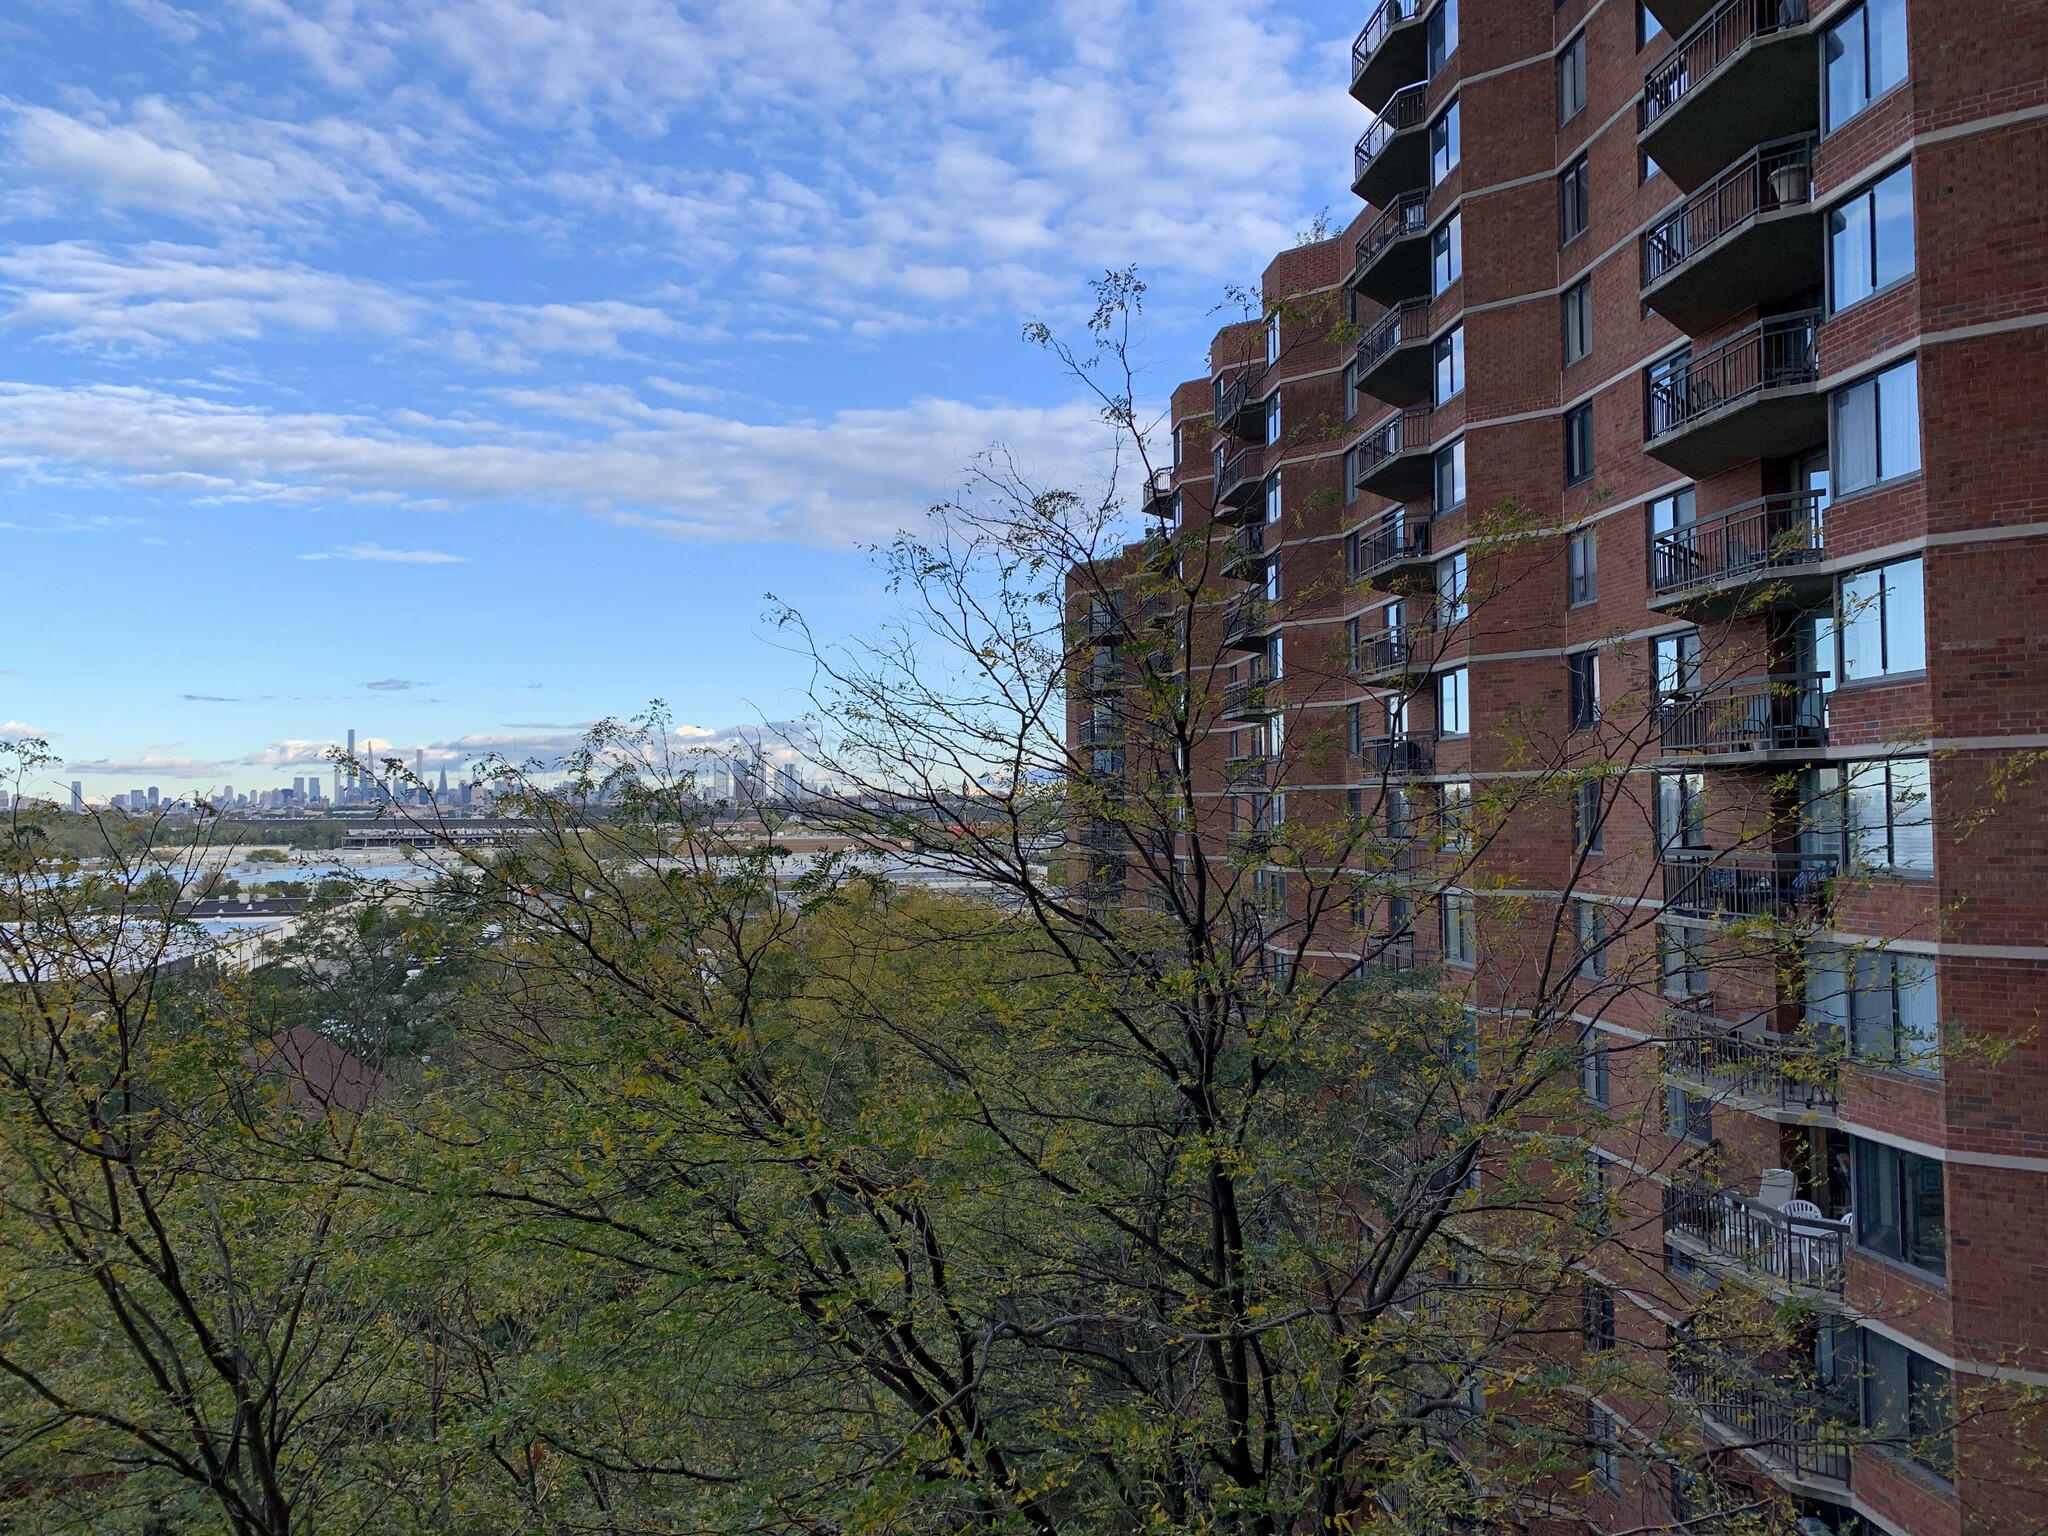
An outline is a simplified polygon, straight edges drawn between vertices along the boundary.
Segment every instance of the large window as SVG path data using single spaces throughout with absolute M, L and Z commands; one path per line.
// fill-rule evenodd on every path
M 1463 505 L 1466 498 L 1465 441 L 1461 438 L 1435 452 L 1434 458 L 1434 510 L 1438 513 L 1445 513 Z
M 1590 1352 L 1604 1352 L 1613 1350 L 1617 1343 L 1615 1297 L 1613 1291 L 1604 1285 L 1587 1282 L 1582 1292 L 1582 1334 L 1586 1349 Z
M 1430 184 L 1432 188 L 1440 184 L 1457 165 L 1460 158 L 1460 127 L 1458 102 L 1454 99 L 1446 110 L 1431 126 L 1429 132 L 1430 164 Z
M 1588 401 L 1567 411 L 1564 418 L 1565 444 L 1565 480 L 1567 484 L 1574 484 L 1590 479 L 1594 472 L 1594 448 L 1592 403 Z
M 1594 529 L 1585 529 L 1570 536 L 1567 543 L 1568 567 L 1568 604 L 1574 606 L 1592 603 L 1598 599 L 1597 537 Z
M 1574 903 L 1574 919 L 1577 950 L 1576 972 L 1582 980 L 1597 981 L 1606 978 L 1608 967 L 1606 908 L 1598 902 L 1581 900 Z
M 1842 580 L 1834 623 L 1839 652 L 1841 682 L 1849 683 L 1922 670 L 1927 666 L 1923 561 L 1917 556 L 1849 575 Z
M 1663 1120 L 1665 1133 L 1672 1138 L 1698 1145 L 1710 1145 L 1713 1140 L 1712 1099 L 1692 1093 L 1683 1087 L 1673 1084 L 1664 1089 Z
M 1282 429 L 1281 393 L 1277 390 L 1265 403 L 1265 442 L 1269 445 L 1277 444 L 1280 440 Z
M 1469 733 L 1469 673 L 1468 668 L 1460 667 L 1440 674 L 1437 680 L 1438 732 L 1446 736 L 1461 736 Z
M 1915 264 L 1915 247 L 1911 165 L 1906 165 L 1860 191 L 1829 211 L 1830 302 L 1832 310 L 1841 311 L 1895 282 L 1912 274 Z
M 1476 920 L 1473 897 L 1468 894 L 1451 893 L 1443 897 L 1441 911 L 1442 930 L 1441 935 L 1443 955 L 1447 962 L 1467 966 L 1476 965 Z
M 1559 177 L 1560 243 L 1568 243 L 1584 233 L 1589 225 L 1590 217 L 1588 164 L 1582 155 Z
M 1454 214 L 1431 234 L 1431 297 L 1442 295 L 1462 274 L 1461 214 Z
M 1933 823 L 1927 758 L 1903 758 L 1806 770 L 1799 776 L 1802 799 L 1801 847 L 1809 852 L 1835 853 L 1863 869 L 1927 875 L 1933 871 Z
M 1434 79 L 1458 47 L 1458 0 L 1443 0 L 1429 16 L 1426 28 L 1426 76 Z
M 1587 1410 L 1590 1471 L 1594 1482 L 1609 1495 L 1619 1495 L 1622 1484 L 1621 1454 L 1615 1419 L 1609 1411 L 1596 1405 L 1589 1405 Z
M 1816 945 L 1808 953 L 1805 977 L 1805 1024 L 1812 1032 L 1844 1042 L 1849 1053 L 1858 1059 L 1914 1071 L 1939 1072 L 1940 1034 L 1934 960 L 1930 957 L 1871 947 Z
M 1709 970 L 1706 959 L 1706 929 L 1674 921 L 1660 924 L 1658 935 L 1658 949 L 1661 990 L 1668 999 L 1683 1001 L 1703 996 L 1709 991 Z
M 1563 361 L 1568 365 L 1584 359 L 1591 352 L 1592 300 L 1589 278 L 1576 283 L 1564 293 L 1562 300 L 1563 322 Z
M 1437 562 L 1435 574 L 1438 603 L 1437 617 L 1439 624 L 1448 627 L 1463 620 L 1467 615 L 1467 591 L 1469 576 L 1467 552 L 1459 551 Z
M 1856 1330 L 1861 1358 L 1857 1371 L 1859 1422 L 1881 1445 L 1947 1480 L 1953 1476 L 1953 1417 L 1951 1372 L 1946 1367 L 1869 1328 Z
M 1559 123 L 1569 122 L 1586 107 L 1587 96 L 1585 33 L 1581 32 L 1556 56 Z
M 1946 1241 L 1943 1167 L 1938 1161 L 1888 1145 L 1852 1136 L 1852 1205 L 1857 1243 L 1866 1249 L 1936 1275 L 1946 1274 Z
M 1705 775 L 1696 771 L 1659 774 L 1656 779 L 1656 819 L 1660 846 L 1669 849 L 1697 849 L 1705 847 Z
M 1701 678 L 1701 643 L 1699 630 L 1694 629 L 1654 637 L 1652 644 L 1652 677 L 1655 694 L 1660 699 L 1682 698 L 1698 689 Z
M 1604 820 L 1604 799 L 1601 779 L 1591 776 L 1575 784 L 1573 791 L 1574 851 L 1586 854 L 1599 854 L 1603 852 L 1602 831 Z
M 1574 732 L 1588 730 L 1597 726 L 1601 719 L 1600 676 L 1598 652 L 1590 649 L 1569 654 L 1566 659 L 1568 667 L 1570 727 Z
M 1826 79 L 1826 126 L 1830 132 L 1867 107 L 1873 100 L 1907 77 L 1906 0 L 1867 0 L 1825 31 L 1822 48 Z
M 1278 313 L 1268 316 L 1265 332 L 1265 361 L 1269 367 L 1278 362 L 1281 352 L 1281 322 Z
M 1461 324 L 1454 327 L 1433 345 L 1433 405 L 1441 406 L 1463 390 L 1465 357 L 1463 329 Z
M 1692 525 L 1695 520 L 1695 490 L 1689 486 L 1672 494 L 1656 498 L 1648 504 L 1652 538 L 1654 539 Z
M 1833 454 L 1832 492 L 1837 497 L 1919 471 L 1921 464 L 1916 360 L 1910 360 L 1835 392 L 1832 402 Z
M 1603 1034 L 1593 1033 L 1587 1040 L 1580 1057 L 1580 1085 L 1583 1096 L 1592 1103 L 1603 1108 L 1611 1104 L 1611 1067 L 1609 1043 Z
M 1473 847 L 1473 787 L 1471 781 L 1450 781 L 1440 787 L 1438 811 L 1438 834 L 1445 851 L 1459 854 L 1470 853 Z

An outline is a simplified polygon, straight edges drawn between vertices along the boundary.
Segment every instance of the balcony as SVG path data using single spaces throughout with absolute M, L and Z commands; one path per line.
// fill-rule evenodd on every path
M 1220 565 L 1223 576 L 1239 579 L 1256 579 L 1263 566 L 1268 553 L 1266 545 L 1267 523 L 1261 521 L 1242 524 L 1224 544 Z
M 1428 497 L 1433 487 L 1434 411 L 1426 406 L 1400 411 L 1384 420 L 1357 445 L 1358 489 L 1401 502 Z
M 1226 719 L 1252 719 L 1268 717 L 1279 712 L 1281 706 L 1280 693 L 1269 678 L 1234 681 L 1226 686 L 1221 707 L 1221 716 Z
M 1097 713 L 1081 717 L 1077 725 L 1074 743 L 1079 748 L 1088 750 L 1119 747 L 1123 740 L 1123 721 L 1111 713 Z
M 1222 644 L 1225 649 L 1256 652 L 1265 650 L 1265 637 L 1277 624 L 1277 617 L 1272 606 L 1264 597 L 1248 594 L 1231 600 L 1223 609 Z
M 1112 641 L 1120 638 L 1123 632 L 1122 614 L 1116 604 L 1100 601 L 1090 604 L 1083 617 L 1082 625 L 1085 638 L 1090 641 Z
M 1410 926 L 1397 931 L 1368 935 L 1363 942 L 1363 955 L 1358 968 L 1361 974 L 1379 972 L 1396 975 L 1411 975 L 1421 969 L 1414 929 Z
M 1391 778 L 1426 776 L 1433 771 L 1434 737 L 1410 734 L 1367 739 L 1361 742 L 1359 756 L 1366 770 L 1371 773 Z
M 1370 111 L 1379 114 L 1400 83 L 1421 78 L 1427 65 L 1426 46 L 1428 0 L 1382 0 L 1353 43 L 1350 94 Z
M 1431 394 L 1431 301 L 1412 298 L 1392 308 L 1359 339 L 1353 367 L 1353 382 L 1358 391 L 1397 407 L 1419 405 Z
M 1366 298 L 1386 306 L 1427 295 L 1430 283 L 1429 236 L 1426 192 L 1410 192 L 1391 203 L 1359 237 L 1354 248 L 1354 267 L 1348 285 Z
M 1424 676 L 1430 671 L 1437 653 L 1437 634 L 1432 628 L 1416 625 L 1386 631 L 1361 639 L 1352 654 L 1350 671 L 1361 684 L 1403 682 Z
M 1217 450 L 1216 484 L 1217 516 L 1220 520 L 1241 519 L 1248 515 L 1264 516 L 1264 447 L 1250 446 L 1228 455 L 1221 449 Z
M 1264 441 L 1266 413 L 1263 390 L 1267 365 L 1262 361 L 1236 365 L 1235 371 L 1214 381 L 1213 421 L 1216 430 L 1257 442 Z
M 1140 515 L 1168 525 L 1174 521 L 1174 506 L 1175 496 L 1172 468 L 1161 467 L 1148 478 Z
M 1804 609 L 1828 597 L 1833 579 L 1813 573 L 1825 556 L 1821 499 L 1817 492 L 1774 495 L 1749 502 L 1659 535 L 1652 549 L 1652 608 L 1678 608 L 1695 617 L 1724 618 L 1738 612 L 1780 605 Z
M 1697 480 L 1755 459 L 1785 456 L 1826 440 L 1826 400 L 1814 390 L 1818 377 L 1816 331 L 1820 316 L 1817 311 L 1765 320 L 1748 328 L 1650 383 L 1647 390 L 1645 452 Z
M 1850 1443 L 1855 1421 L 1849 1409 L 1808 1384 L 1774 1378 L 1697 1341 L 1682 1329 L 1673 1329 L 1669 1363 L 1674 1384 L 1692 1409 L 1710 1422 L 1710 1427 L 1783 1473 L 1803 1482 L 1824 1481 L 1846 1488 L 1851 1476 Z
M 1705 852 L 1666 851 L 1663 863 L 1664 910 L 1668 915 L 1715 921 L 1765 920 L 1807 924 L 1823 916 L 1840 862 L 1835 855 L 1716 854 Z
M 1076 669 L 1077 690 L 1086 695 L 1114 694 L 1124 687 L 1126 680 L 1126 670 L 1112 652 L 1098 652 L 1095 658 L 1087 665 Z
M 1716 0 L 1645 0 L 1646 7 L 1666 35 L 1675 38 L 1683 37 L 1713 6 Z
M 1717 1261 L 1767 1283 L 1840 1293 L 1850 1222 L 1788 1213 L 1732 1191 L 1712 1191 L 1698 1187 L 1667 1186 L 1664 1191 L 1663 1213 L 1667 1238 L 1711 1261 Z
M 1737 760 L 1764 765 L 1808 762 L 1827 745 L 1827 673 L 1765 675 L 1678 695 L 1660 697 L 1656 704 L 1662 754 L 1726 762 Z
M 1806 1041 L 1741 1030 L 1701 1014 L 1686 1011 L 1673 1020 L 1673 1034 L 1661 1045 L 1664 1075 L 1740 1110 L 1782 1123 L 1832 1125 L 1838 1105 L 1838 1074 L 1835 1056 Z
M 1228 758 L 1224 766 L 1226 787 L 1231 789 L 1266 788 L 1270 787 L 1277 772 L 1278 759 L 1265 753 Z
M 1819 63 L 1817 35 L 1807 26 L 1809 0 L 1724 0 L 1677 41 L 1647 74 L 1639 112 L 1639 145 L 1680 187 L 1695 188 L 1752 146 L 1819 129 Z
M 1426 82 L 1418 81 L 1395 92 L 1355 146 L 1353 192 L 1362 200 L 1383 208 L 1404 192 L 1426 187 L 1429 169 L 1425 110 Z
M 1642 301 L 1688 334 L 1700 334 L 1738 313 L 1779 303 L 1821 283 L 1824 215 L 1812 202 L 1812 139 L 1800 139 L 1756 149 L 1687 199 L 1683 205 L 1641 237 Z
M 1353 550 L 1352 579 L 1389 592 L 1433 591 L 1435 580 L 1430 519 L 1411 517 L 1398 508 L 1375 525 L 1359 531 Z

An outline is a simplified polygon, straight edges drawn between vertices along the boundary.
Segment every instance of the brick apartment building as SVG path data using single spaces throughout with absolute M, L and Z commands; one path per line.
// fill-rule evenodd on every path
M 1810 1531 L 1939 1536 L 2041 1529 L 2048 1471 L 2016 1450 L 2012 1430 L 1961 1408 L 1984 1383 L 2048 1387 L 2048 406 L 2048 6 L 2037 0 L 1463 0 L 1384 0 L 1353 48 L 1351 94 L 1362 106 L 1350 229 L 1278 255 L 1263 277 L 1267 315 L 1219 333 L 1205 375 L 1173 391 L 1174 468 L 1149 505 L 1184 549 L 1194 540 L 1217 706 L 1196 752 L 1208 809 L 1190 836 L 1224 849 L 1363 816 L 1392 831 L 1501 812 L 1468 861 L 1416 860 L 1410 887 L 1376 889 L 1350 944 L 1319 928 L 1298 964 L 1417 969 L 1491 1010 L 1513 1010 L 1544 927 L 1570 935 L 1586 1113 L 1612 1125 L 1629 1248 L 1588 1291 L 1588 1329 L 1661 1349 L 1684 1423 Z M 1625 1453 L 1671 1406 L 1619 1399 L 1587 1408 L 1618 1454 L 1597 1459 L 1576 1530 L 1686 1529 L 1685 1487 Z M 1690 1305 L 1713 1290 L 1806 1308 L 1810 1355 L 1785 1377 L 1686 1342 Z M 1085 760 L 1116 732 L 1116 631 L 1095 618 L 1101 668 L 1073 704 L 1072 747 Z M 1279 868 L 1261 877 L 1284 930 L 1296 899 Z M 1111 849 L 1092 868 L 1122 891 L 1124 856 Z M 1119 580 L 1164 543 L 1129 552 Z

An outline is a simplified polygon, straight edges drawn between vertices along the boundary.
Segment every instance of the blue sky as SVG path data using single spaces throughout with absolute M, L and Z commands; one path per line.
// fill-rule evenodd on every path
M 1226 284 L 1246 282 L 1323 209 L 1347 218 L 1346 150 L 1363 117 L 1343 94 L 1349 8 L 1242 0 L 996 4 L 935 0 L 12 0 L 0 17 L 0 551 L 8 569 L 0 735 L 44 734 L 90 791 L 288 782 L 348 729 L 452 765 L 487 749 L 548 752 L 587 721 L 665 698 L 680 721 L 710 732 L 795 712 L 804 672 L 763 630 L 764 592 L 796 602 L 828 636 L 873 625 L 884 599 L 860 545 L 914 522 L 978 450 L 1001 441 L 1048 481 L 1083 483 L 1104 447 L 1090 407 L 1018 331 L 1029 316 L 1078 328 L 1090 275 L 1135 262 L 1153 289 L 1146 349 L 1160 391 L 1197 369 Z

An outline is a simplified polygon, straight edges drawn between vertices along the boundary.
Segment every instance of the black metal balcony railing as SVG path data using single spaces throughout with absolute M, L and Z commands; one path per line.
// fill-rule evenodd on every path
M 1669 915 L 1726 920 L 1764 919 L 1798 921 L 1812 919 L 1824 910 L 1841 861 L 1833 855 L 1720 855 L 1704 852 L 1666 851 L 1663 864 L 1664 906 Z
M 1230 601 L 1225 607 L 1223 615 L 1223 643 L 1228 646 L 1237 646 L 1270 630 L 1276 622 L 1272 605 L 1263 597 L 1248 594 Z
M 1827 696 L 1824 690 L 1827 673 L 1765 675 L 1682 695 L 1660 697 L 1656 705 L 1662 748 L 1667 753 L 1708 754 L 1808 751 L 1825 747 L 1827 737 Z
M 1231 682 L 1226 686 L 1222 706 L 1222 715 L 1239 717 L 1267 714 L 1277 709 L 1278 691 L 1271 679 L 1258 678 Z
M 1433 738 L 1410 734 L 1406 735 L 1365 739 L 1360 744 L 1360 756 L 1368 771 L 1399 777 L 1427 775 L 1433 771 Z
M 1228 377 L 1220 377 L 1214 381 L 1214 422 L 1217 430 L 1231 432 L 1239 436 L 1263 438 L 1264 414 L 1262 398 L 1267 365 L 1262 361 L 1239 364 Z
M 1173 519 L 1174 489 L 1172 481 L 1173 472 L 1171 468 L 1162 467 L 1152 473 L 1147 482 L 1141 515 L 1162 522 L 1169 522 Z
M 1850 1441 L 1853 1423 L 1845 1406 L 1832 1401 L 1816 1388 L 1772 1378 L 1697 1342 L 1681 1330 L 1674 1330 L 1669 1363 L 1675 1383 L 1693 1408 L 1766 1458 L 1802 1477 L 1819 1477 L 1846 1484 L 1851 1476 Z
M 1666 1231 L 1694 1242 L 1711 1254 L 1763 1278 L 1789 1285 L 1841 1291 L 1849 1223 L 1819 1217 L 1793 1216 L 1737 1193 L 1696 1187 L 1666 1186 L 1663 1200 Z
M 1387 418 L 1369 435 L 1360 441 L 1357 448 L 1358 473 L 1361 485 L 1381 466 L 1398 457 L 1428 450 L 1433 442 L 1433 410 L 1427 406 L 1400 411 Z
M 1218 505 L 1239 508 L 1255 505 L 1263 492 L 1264 468 L 1264 448 L 1255 444 L 1228 455 L 1221 449 L 1217 450 L 1216 494 Z
M 1430 323 L 1431 301 L 1424 299 L 1406 300 L 1392 308 L 1361 337 L 1356 347 L 1355 370 L 1361 376 L 1398 347 L 1417 344 L 1427 337 Z
M 1370 679 L 1399 673 L 1427 671 L 1433 659 L 1435 632 L 1421 626 L 1408 626 L 1361 638 L 1352 653 L 1351 670 L 1357 677 Z
M 1123 739 L 1123 722 L 1113 715 L 1096 714 L 1082 717 L 1078 724 L 1075 744 L 1084 749 L 1120 746 Z
M 1225 764 L 1226 785 L 1231 788 L 1253 788 L 1269 786 L 1277 766 L 1277 759 L 1267 753 L 1228 758 Z
M 1676 107 L 1696 87 L 1751 40 L 1804 25 L 1807 19 L 1807 0 L 1725 0 L 1678 41 L 1646 74 L 1638 125 L 1645 130 Z
M 1226 543 L 1223 561 L 1223 570 L 1226 575 L 1238 574 L 1247 568 L 1263 564 L 1266 553 L 1266 524 L 1262 521 L 1253 521 L 1242 525 Z
M 1427 83 L 1418 81 L 1397 91 L 1388 101 L 1372 125 L 1357 141 L 1354 151 L 1354 183 L 1363 180 L 1374 163 L 1398 134 L 1420 127 L 1424 119 Z
M 1838 1075 L 1834 1055 L 1809 1043 L 1756 1034 L 1743 1034 L 1717 1026 L 1703 1028 L 1697 1015 L 1681 1018 L 1674 1034 L 1662 1045 L 1666 1072 L 1710 1088 L 1715 1094 L 1752 1101 L 1790 1111 L 1830 1111 L 1838 1106 Z
M 1105 640 L 1117 638 L 1121 634 L 1123 626 L 1121 613 L 1116 606 L 1104 603 L 1091 604 L 1084 614 L 1083 625 L 1086 638 L 1090 640 Z
M 1689 197 L 1678 210 L 1641 236 L 1641 281 L 1646 288 L 1689 260 L 1695 258 L 1765 214 L 1809 204 L 1812 193 L 1812 139 L 1759 148 Z
M 1811 311 L 1764 321 L 1750 327 L 1653 382 L 1648 387 L 1646 442 L 1651 442 L 1694 423 L 1722 407 L 1767 390 L 1809 385 L 1818 379 L 1816 335 L 1820 312 Z
M 1812 564 L 1824 558 L 1822 505 L 1817 491 L 1768 496 L 1659 535 L 1653 550 L 1653 580 L 1657 597 L 1672 596 L 1725 581 Z
M 1393 243 L 1404 236 L 1421 234 L 1427 225 L 1427 193 L 1413 192 L 1403 195 L 1387 207 L 1359 237 L 1354 248 L 1353 284 L 1357 282 L 1366 269 Z
M 1354 81 L 1363 73 L 1373 57 L 1384 44 L 1394 27 L 1418 18 L 1426 0 L 1382 0 L 1381 4 L 1375 9 L 1354 41 L 1352 52 L 1352 73 Z
M 1112 693 L 1122 689 L 1127 679 L 1126 670 L 1112 658 L 1106 665 L 1098 654 L 1098 659 L 1077 670 L 1077 679 L 1083 691 L 1092 694 Z
M 1368 530 L 1361 530 L 1353 547 L 1354 566 L 1350 573 L 1355 580 L 1367 581 L 1395 566 L 1430 561 L 1432 545 L 1430 520 L 1396 513 Z

